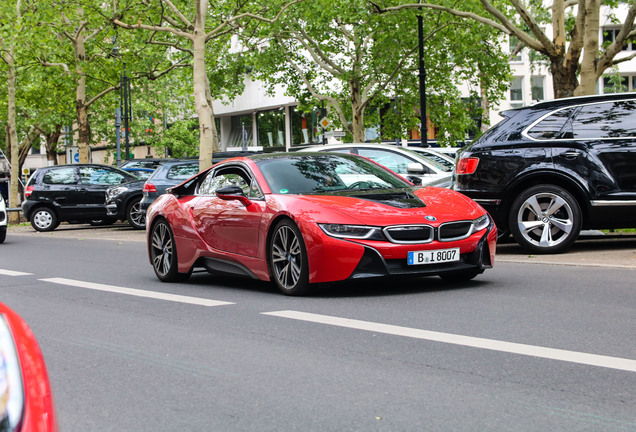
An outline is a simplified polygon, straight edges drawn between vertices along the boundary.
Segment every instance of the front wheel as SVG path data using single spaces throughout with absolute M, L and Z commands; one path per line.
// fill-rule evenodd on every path
M 41 232 L 45 232 L 54 230 L 59 224 L 58 219 L 54 211 L 46 207 L 40 207 L 35 210 L 31 216 L 31 224 L 34 229 Z
M 7 231 L 7 227 L 5 226 L 1 227 L 0 228 L 0 244 L 4 243 L 4 242 L 6 238 Z
M 551 185 L 537 185 L 522 192 L 512 203 L 509 219 L 510 231 L 517 242 L 524 248 L 535 253 L 561 253 L 570 247 L 579 235 L 582 223 L 582 214 L 577 201 L 569 192 L 559 186 Z
M 141 201 L 141 197 L 137 197 L 132 200 L 127 206 L 126 211 L 126 217 L 128 222 L 133 228 L 138 229 L 145 229 L 145 212 L 142 211 L 140 203 Z
M 192 272 L 179 273 L 176 247 L 173 233 L 167 221 L 162 220 L 153 225 L 150 237 L 151 244 L 150 247 L 150 256 L 155 275 L 163 282 L 174 282 L 187 280 Z
M 291 220 L 282 220 L 274 228 L 269 247 L 268 256 L 271 276 L 280 291 L 286 295 L 303 295 L 309 292 L 309 288 L 308 275 L 309 271 L 308 264 L 308 258 L 304 242 L 301 234 L 297 226 Z

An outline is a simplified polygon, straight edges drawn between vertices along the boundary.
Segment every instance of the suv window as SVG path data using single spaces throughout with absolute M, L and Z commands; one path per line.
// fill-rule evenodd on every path
M 528 131 L 528 135 L 532 138 L 540 140 L 555 139 L 559 134 L 575 108 L 566 108 L 554 112 L 547 116 Z
M 624 137 L 632 137 L 636 136 L 636 101 L 619 101 L 608 103 L 604 103 L 582 106 L 573 122 L 573 137 L 581 139 L 613 138 Z
M 199 172 L 198 168 L 198 164 L 184 164 L 180 165 L 176 165 L 170 168 L 166 176 L 167 179 L 180 180 L 186 180 Z
M 44 184 L 58 185 L 59 184 L 63 185 L 70 184 L 76 184 L 77 182 L 75 171 L 75 168 L 69 167 L 65 167 L 63 168 L 56 168 L 47 170 L 44 174 L 42 180 Z

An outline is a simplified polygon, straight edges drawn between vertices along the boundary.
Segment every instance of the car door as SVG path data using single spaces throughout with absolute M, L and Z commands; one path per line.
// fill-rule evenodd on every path
M 79 175 L 80 179 L 78 187 L 77 212 L 77 217 L 84 219 L 98 217 L 106 217 L 105 196 L 106 189 L 112 186 L 134 179 L 134 177 L 125 175 L 119 171 L 106 166 L 93 165 L 79 166 Z
M 572 122 L 572 131 L 573 143 L 579 145 L 562 155 L 576 160 L 574 156 L 585 157 L 585 161 L 578 164 L 575 169 L 579 171 L 583 177 L 588 179 L 594 200 L 603 200 L 632 201 L 636 206 L 636 100 L 623 100 L 585 105 L 580 108 Z M 586 156 L 582 150 L 587 152 Z
M 50 202 L 56 210 L 60 219 L 65 220 L 74 213 L 77 206 L 78 184 L 78 172 L 76 167 L 68 166 L 61 166 L 46 169 L 43 174 L 39 189 L 34 196 L 35 198 Z
M 203 180 L 198 190 L 199 199 L 194 202 L 191 210 L 195 228 L 202 239 L 211 247 L 219 251 L 253 257 L 258 256 L 258 251 L 262 216 L 265 209 L 265 202 L 255 180 L 244 168 L 237 165 L 231 165 L 217 168 L 209 173 Z M 239 186 L 247 197 L 253 201 L 247 206 L 238 200 L 224 200 L 216 196 L 216 191 L 227 186 Z

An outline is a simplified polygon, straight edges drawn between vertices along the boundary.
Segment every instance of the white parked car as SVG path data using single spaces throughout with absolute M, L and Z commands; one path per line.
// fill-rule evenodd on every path
M 0 243 L 3 243 L 5 241 L 7 230 L 7 217 L 6 204 L 2 195 L 0 193 Z
M 441 164 L 453 169 L 455 165 L 455 157 L 450 153 L 444 152 L 438 147 L 436 148 L 426 147 L 408 146 L 407 149 L 420 153 L 427 157 L 436 161 Z
M 421 181 L 422 186 L 443 179 L 450 179 L 453 171 L 453 167 L 436 161 L 423 154 L 404 147 L 385 144 L 330 144 L 307 147 L 298 151 L 307 152 L 337 152 L 358 154 L 374 161 L 415 183 Z

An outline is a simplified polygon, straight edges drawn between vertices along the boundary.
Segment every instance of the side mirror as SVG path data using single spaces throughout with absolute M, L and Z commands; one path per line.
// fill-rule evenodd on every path
M 422 180 L 420 177 L 414 176 L 407 176 L 407 180 L 417 186 L 421 186 L 422 184 Z
M 242 189 L 238 186 L 228 186 L 221 188 L 216 191 L 216 196 L 223 200 L 237 200 L 247 207 L 252 203 L 250 199 L 246 197 Z
M 424 174 L 425 170 L 424 166 L 420 163 L 409 163 L 407 166 L 407 171 L 408 173 L 419 174 Z

